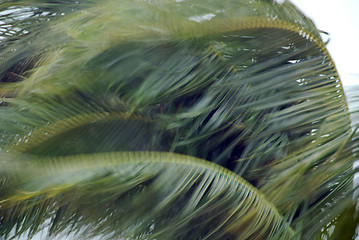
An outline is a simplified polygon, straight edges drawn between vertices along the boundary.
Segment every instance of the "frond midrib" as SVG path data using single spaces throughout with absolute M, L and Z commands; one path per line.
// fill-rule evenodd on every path
M 37 159 L 31 162 L 31 167 L 28 161 L 24 162 L 14 158 L 9 167 L 5 167 L 9 172 L 13 172 L 18 174 L 24 171 L 29 174 L 31 172 L 38 178 L 66 173 L 74 172 L 86 169 L 90 170 L 92 169 L 96 170 L 100 168 L 114 168 L 129 164 L 133 165 L 140 164 L 151 164 L 180 165 L 188 166 L 192 168 L 203 169 L 225 177 L 236 183 L 238 185 L 242 185 L 256 195 L 258 199 L 262 199 L 265 204 L 271 209 L 272 209 L 275 215 L 284 221 L 284 217 L 279 211 L 274 204 L 267 200 L 264 194 L 240 176 L 221 166 L 215 163 L 194 157 L 175 153 L 161 152 L 120 152 L 104 153 L 84 154 L 62 157 Z M 33 193 L 30 192 L 25 195 L 18 196 L 12 196 L 11 201 L 28 199 L 47 191 L 45 190 L 39 192 Z M 295 233 L 287 222 L 287 227 L 290 234 L 293 237 Z M 25 169 L 23 165 L 28 165 L 29 167 Z M 58 192 L 55 187 L 55 192 Z

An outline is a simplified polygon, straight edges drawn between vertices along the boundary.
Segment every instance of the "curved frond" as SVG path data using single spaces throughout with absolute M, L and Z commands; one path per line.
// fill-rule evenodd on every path
M 345 94 L 335 66 L 314 24 L 288 1 L 256 0 L 207 0 L 177 1 L 173 0 L 137 1 L 128 0 L 74 1 L 17 0 L 0 2 L 0 149 L 5 152 L 30 154 L 29 168 L 11 170 L 11 159 L 4 160 L 9 167 L 4 183 L 0 193 L 16 202 L 3 224 L 3 233 L 9 234 L 14 227 L 17 234 L 29 229 L 31 236 L 48 218 L 54 221 L 50 233 L 74 228 L 79 233 L 92 234 L 86 222 L 81 216 L 91 217 L 93 204 L 86 201 L 86 195 L 108 184 L 110 190 L 102 189 L 95 199 L 111 200 L 111 210 L 123 214 L 123 219 L 114 219 L 104 207 L 93 215 L 100 224 L 95 233 L 100 234 L 146 237 L 186 235 L 229 238 L 279 238 L 289 236 L 287 222 L 295 229 L 297 238 L 312 239 L 321 235 L 321 230 L 351 209 L 353 162 L 357 154 L 358 137 L 352 126 Z M 165 151 L 188 155 L 183 157 L 170 153 L 147 155 L 149 162 L 125 163 L 124 159 L 109 162 L 127 166 L 122 174 L 119 168 L 104 167 L 93 159 L 122 158 L 126 155 L 104 154 L 112 151 Z M 30 190 L 23 183 L 43 184 L 51 178 L 59 185 Z M 151 157 L 188 158 L 195 162 L 182 164 L 168 160 L 154 161 Z M 68 174 L 78 160 L 87 165 L 80 174 Z M 121 221 L 123 228 L 110 230 L 105 223 Z M 197 163 L 196 157 L 208 161 L 202 169 Z M 117 201 L 128 205 L 129 209 L 115 208 Z M 179 225 L 165 226 L 166 221 L 173 218 Z M 157 196 L 147 204 L 142 196 Z M 126 185 L 126 192 L 110 192 Z M 66 215 L 76 208 L 82 215 Z M 36 182 L 36 176 L 45 173 L 42 182 Z M 263 197 L 264 203 L 258 208 L 255 202 Z M 9 186 L 28 192 L 14 193 Z M 173 185 L 183 195 L 169 191 Z M 68 185 L 61 182 L 80 176 Z M 38 224 L 28 225 L 36 215 Z M 68 156 L 64 158 L 35 159 L 45 157 Z M 25 178 L 11 176 L 10 172 L 19 176 L 22 171 Z M 175 203 L 175 213 L 167 207 Z M 267 213 L 273 221 L 263 221 Z M 90 153 L 85 157 L 68 155 Z M 157 210 L 151 213 L 153 203 Z M 199 225 L 193 219 L 207 224 Z M 54 164 L 61 164 L 61 171 Z M 100 218 L 105 211 L 107 218 Z
M 5 100 L 13 106 L 9 109 L 4 110 L 4 118 L 0 118 L 3 124 L 0 129 L 7 130 L 8 140 L 3 147 L 5 152 L 18 152 L 46 156 L 61 156 L 68 155 L 100 152 L 145 150 L 160 151 L 168 150 L 171 137 L 170 132 L 159 126 L 161 122 L 154 120 L 150 117 L 128 112 L 117 111 L 111 110 L 110 106 L 105 107 L 93 102 L 85 101 L 77 99 L 76 103 L 63 100 L 62 104 L 55 103 L 61 99 L 57 98 L 51 104 L 48 100 L 31 103 L 13 100 Z M 14 118 L 8 118 L 11 114 Z M 9 139 L 15 139 L 10 142 Z
M 213 163 L 187 156 L 168 153 L 142 152 L 121 152 L 90 155 L 70 156 L 61 158 L 22 160 L 17 157 L 11 161 L 2 161 L 2 174 L 8 175 L 8 184 L 3 184 L 1 188 L 7 188 L 9 193 L 1 198 L 1 222 L 0 229 L 3 236 L 11 237 L 12 230 L 16 228 L 15 235 L 27 232 L 31 236 L 44 228 L 49 230 L 49 234 L 74 234 L 85 236 L 100 236 L 107 239 L 113 239 L 120 236 L 133 238 L 200 239 L 290 239 L 294 235 L 289 225 L 272 204 L 255 188 L 237 175 Z

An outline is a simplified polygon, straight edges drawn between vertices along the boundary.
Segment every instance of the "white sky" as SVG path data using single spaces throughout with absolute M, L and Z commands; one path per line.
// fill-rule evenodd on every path
M 344 86 L 359 84 L 359 15 L 359 0 L 290 0 L 309 17 L 311 18 L 318 28 L 329 33 L 330 35 L 330 41 L 327 47 L 336 65 Z

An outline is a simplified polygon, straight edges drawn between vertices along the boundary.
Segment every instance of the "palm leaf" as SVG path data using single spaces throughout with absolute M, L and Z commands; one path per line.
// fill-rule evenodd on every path
M 35 103 L 19 102 L 11 99 L 6 101 L 12 104 L 12 108 L 4 110 L 3 129 L 7 131 L 8 139 L 14 139 L 3 146 L 5 152 L 20 152 L 30 154 L 53 156 L 78 154 L 85 153 L 127 150 L 127 151 L 144 150 L 169 150 L 169 143 L 165 140 L 170 140 L 172 134 L 161 127 L 160 122 L 155 121 L 148 117 L 133 113 L 110 110 L 104 106 L 79 99 L 76 101 L 76 105 L 72 102 L 68 102 L 61 105 L 41 100 Z M 8 117 L 11 115 L 18 121 L 13 124 L 13 119 Z M 24 135 L 18 135 L 22 131 Z M 23 111 L 18 111 L 20 107 Z
M 357 147 L 357 137 L 351 126 L 346 98 L 335 66 L 314 24 L 289 2 L 265 1 L 218 0 L 176 1 L 81 1 L 77 3 L 70 1 L 37 1 L 6 1 L 1 5 L 0 12 L 11 23 L 2 34 L 0 67 L 2 104 L 0 117 L 1 147 L 7 152 L 32 154 L 39 157 L 115 151 L 170 151 L 196 157 L 218 164 L 250 182 L 295 229 L 298 238 L 309 239 L 317 238 L 323 228 L 351 208 L 352 180 L 352 165 Z M 241 231 L 244 222 L 263 217 L 247 212 L 229 228 L 231 232 Z M 270 230 L 271 224 L 257 236 L 281 237 Z M 234 238 L 236 235 L 220 235 L 222 228 L 220 224 L 214 228 L 221 237 Z M 21 217 L 10 225 L 21 229 Z M 26 31 L 18 34 L 9 34 L 12 28 Z M 175 201 L 175 194 L 168 197 L 168 202 Z M 18 13 L 24 14 L 23 19 L 15 18 Z M 42 213 L 48 212 L 46 207 L 39 207 Z M 197 202 L 197 196 L 185 200 Z M 80 191 L 82 184 L 72 187 Z M 14 210 L 14 217 L 22 215 Z M 64 210 L 59 210 L 58 219 Z M 61 229 L 66 232 L 65 223 Z M 189 175 L 183 170 L 184 177 Z
M 140 152 L 123 152 L 73 156 L 49 159 L 23 159 L 15 156 L 11 162 L 3 161 L 2 173 L 9 176 L 8 194 L 3 196 L 1 202 L 2 223 L 1 228 L 2 235 L 10 237 L 11 230 L 16 227 L 15 236 L 28 231 L 30 237 L 39 230 L 49 226 L 49 234 L 57 234 L 66 229 L 68 234 L 77 233 L 87 236 L 100 236 L 111 239 L 121 236 L 135 238 L 178 238 L 195 239 L 202 238 L 241 239 L 286 239 L 293 236 L 293 232 L 284 219 L 257 189 L 235 174 L 217 165 L 192 157 L 170 153 Z M 117 227 L 113 230 L 114 223 Z M 21 226 L 16 225 L 21 222 Z M 14 214 L 17 218 L 13 219 Z

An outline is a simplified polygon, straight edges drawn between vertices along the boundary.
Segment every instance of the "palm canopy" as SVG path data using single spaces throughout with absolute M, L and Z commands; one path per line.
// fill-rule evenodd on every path
M 0 128 L 1 168 L 0 233 L 5 239 L 26 234 L 30 237 L 41 231 L 53 235 L 133 239 L 310 239 L 337 236 L 346 222 L 352 222 L 353 164 L 358 140 L 351 126 L 346 99 L 338 74 L 321 38 L 313 23 L 289 2 L 231 0 L 159 1 L 46 1 L 3 1 L 0 6 L 2 30 L 0 75 L 1 87 Z

